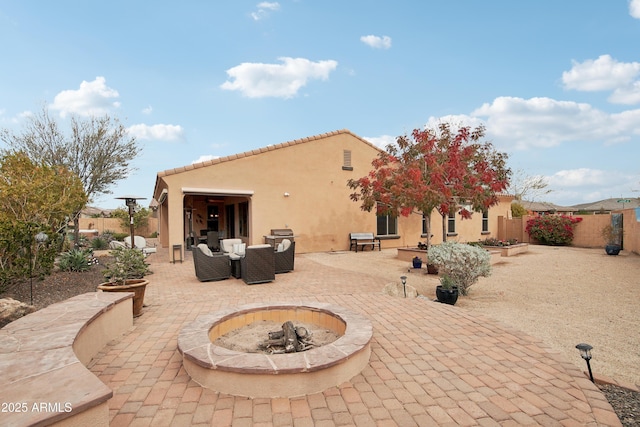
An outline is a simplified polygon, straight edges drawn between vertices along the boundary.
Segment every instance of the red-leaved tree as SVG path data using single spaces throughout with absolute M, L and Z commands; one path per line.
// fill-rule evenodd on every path
M 361 209 L 370 211 L 378 205 L 378 214 L 407 216 L 416 211 L 425 215 L 427 240 L 426 244 L 430 246 L 431 229 L 430 216 L 435 208 L 444 218 L 454 209 L 460 208 L 462 218 L 470 218 L 473 211 L 481 212 L 498 203 L 498 194 L 507 188 L 511 171 L 506 165 L 507 154 L 496 151 L 491 143 L 482 141 L 485 135 L 485 127 L 481 126 L 475 128 L 461 127 L 454 132 L 449 123 L 441 123 L 437 128 L 415 129 L 410 136 L 400 136 L 372 161 L 373 168 L 368 175 L 358 179 L 349 179 L 348 186 L 355 191 L 349 197 L 355 202 L 361 201 Z M 446 221 L 443 221 L 443 240 L 446 240 Z M 461 206 L 471 206 L 470 211 Z

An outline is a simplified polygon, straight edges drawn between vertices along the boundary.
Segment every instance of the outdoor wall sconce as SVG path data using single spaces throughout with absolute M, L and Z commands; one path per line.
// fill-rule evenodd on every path
M 405 276 L 401 276 L 400 278 L 402 283 L 404 292 L 404 296 L 405 298 L 407 297 L 406 292 L 406 287 L 407 277 Z
M 285 192 L 284 195 L 284 197 L 289 197 L 290 195 L 290 193 L 289 192 Z
M 586 361 L 588 369 L 589 376 L 591 381 L 594 382 L 594 380 L 592 372 L 590 365 L 590 361 L 592 357 L 591 354 L 591 350 L 594 348 L 590 345 L 585 343 L 581 343 L 576 345 L 576 347 L 580 352 L 581 357 Z

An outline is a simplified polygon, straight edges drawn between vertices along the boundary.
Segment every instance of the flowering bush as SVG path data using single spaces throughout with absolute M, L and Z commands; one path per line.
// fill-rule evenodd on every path
M 583 220 L 579 217 L 573 217 L 562 215 L 545 215 L 532 218 L 527 221 L 526 230 L 530 237 L 535 239 L 543 244 L 550 245 L 570 245 L 574 236 L 574 226 Z
M 458 287 L 460 295 L 467 295 L 469 287 L 475 283 L 481 277 L 488 277 L 491 273 L 490 255 L 489 252 L 479 247 L 462 243 L 450 242 L 446 242 L 433 246 L 429 249 L 428 256 L 429 263 L 437 265 L 440 273 Z

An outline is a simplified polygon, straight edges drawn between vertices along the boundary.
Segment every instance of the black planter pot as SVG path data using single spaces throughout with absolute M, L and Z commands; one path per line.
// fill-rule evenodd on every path
M 608 255 L 618 255 L 621 249 L 621 246 L 616 244 L 608 244 L 605 246 L 605 250 Z
M 457 301 L 459 292 L 457 287 L 453 287 L 452 289 L 444 289 L 441 284 L 436 287 L 436 297 L 439 302 L 451 305 L 455 305 L 456 301 Z
M 412 266 L 417 269 L 422 267 L 422 260 L 419 258 L 415 259 L 415 257 L 412 261 Z

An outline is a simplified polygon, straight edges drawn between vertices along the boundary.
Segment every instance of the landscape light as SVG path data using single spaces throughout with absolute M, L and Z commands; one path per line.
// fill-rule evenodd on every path
M 594 380 L 592 372 L 590 365 L 590 361 L 592 357 L 591 354 L 591 350 L 594 348 L 590 345 L 585 343 L 581 343 L 576 345 L 576 347 L 580 352 L 581 357 L 586 361 L 588 369 L 589 376 L 591 381 L 594 382 Z
M 403 285 L 404 295 L 405 299 L 406 297 L 406 287 L 407 277 L 405 276 L 401 276 L 400 278 Z

